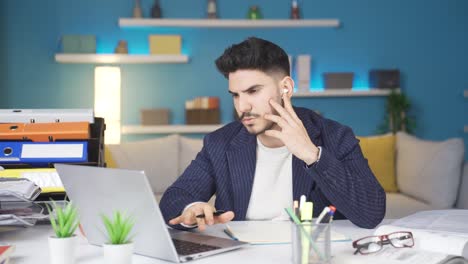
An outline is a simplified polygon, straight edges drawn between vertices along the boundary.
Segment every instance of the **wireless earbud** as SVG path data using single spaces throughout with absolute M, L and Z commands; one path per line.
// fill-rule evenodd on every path
M 283 94 L 284 94 L 288 93 L 288 89 L 284 88 L 283 90 Z

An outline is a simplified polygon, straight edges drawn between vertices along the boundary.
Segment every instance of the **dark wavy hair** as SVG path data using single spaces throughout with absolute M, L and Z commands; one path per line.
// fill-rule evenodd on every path
M 270 74 L 280 73 L 287 77 L 290 72 L 290 66 L 287 53 L 279 46 L 269 41 L 254 37 L 249 37 L 249 38 L 240 43 L 228 47 L 220 57 L 216 59 L 215 63 L 219 71 L 228 79 L 229 74 L 239 70 L 243 70 L 247 69 L 252 70 L 259 70 L 265 73 Z

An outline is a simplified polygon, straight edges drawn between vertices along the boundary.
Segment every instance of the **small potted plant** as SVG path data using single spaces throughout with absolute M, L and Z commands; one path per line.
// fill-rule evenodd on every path
M 387 111 L 384 123 L 379 127 L 378 132 L 383 133 L 391 132 L 394 134 L 399 131 L 403 131 L 411 134 L 416 126 L 415 120 L 407 115 L 411 107 L 411 104 L 409 99 L 405 94 L 392 91 L 390 95 L 388 96 L 386 104 L 386 111 Z
M 132 261 L 133 247 L 133 243 L 131 240 L 130 233 L 134 225 L 134 220 L 130 217 L 125 215 L 119 211 L 115 211 L 113 215 L 113 219 L 109 219 L 107 216 L 103 215 L 101 217 L 107 232 L 107 242 L 103 246 L 105 263 L 114 264 L 130 264 Z
M 50 264 L 75 264 L 75 254 L 78 243 L 78 238 L 74 233 L 79 224 L 77 210 L 72 202 L 67 203 L 63 208 L 54 201 L 52 199 L 52 206 L 46 204 L 49 215 L 50 222 L 56 236 L 49 236 L 49 244 Z

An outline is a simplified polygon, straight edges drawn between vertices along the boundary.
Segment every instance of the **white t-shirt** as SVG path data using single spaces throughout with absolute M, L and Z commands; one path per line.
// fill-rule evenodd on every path
M 288 218 L 284 208 L 292 207 L 293 200 L 292 179 L 292 155 L 289 151 L 286 146 L 275 148 L 269 148 L 263 145 L 257 137 L 257 157 L 253 188 L 246 216 L 246 220 L 283 220 Z

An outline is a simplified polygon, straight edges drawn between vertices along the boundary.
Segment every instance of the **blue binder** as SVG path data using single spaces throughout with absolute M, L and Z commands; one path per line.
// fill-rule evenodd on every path
M 87 162 L 87 151 L 88 141 L 74 141 L 52 142 L 40 142 L 18 141 L 0 141 L 0 163 L 7 164 L 21 163 L 36 164 L 41 164 L 59 162 L 64 163 Z

